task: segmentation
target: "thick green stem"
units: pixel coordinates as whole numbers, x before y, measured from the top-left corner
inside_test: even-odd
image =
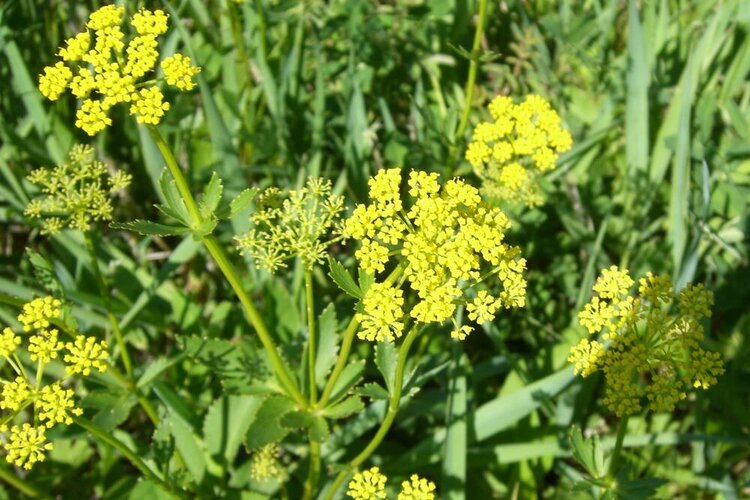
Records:
[[[123,363],[127,374],[129,378],[133,377],[132,363],[117,319],[113,313],[112,308],[109,289],[99,266],[96,252],[96,248],[91,231],[84,231],[84,238],[89,255],[93,272],[103,299],[107,316],[113,330]]]
[[[308,333],[308,347],[307,351],[308,357],[307,361],[308,367],[309,389],[309,400],[311,406],[315,405],[317,398],[316,372],[315,368],[316,362],[315,318],[314,313],[313,284],[312,270],[306,270],[305,275],[306,309]]]
[[[113,436],[111,432],[106,431],[85,418],[79,417],[74,417],[74,422],[102,442],[116,449],[150,480],[158,484],[179,499],[179,495],[166,482],[147,466],[139,456],[124,443]]]
[[[387,434],[395,418],[399,408],[403,385],[404,374],[409,351],[413,343],[421,330],[415,325],[405,338],[399,350],[393,388],[390,396],[386,415],[375,435],[363,451],[350,461],[349,470],[341,471],[337,476],[328,491],[326,497],[327,500],[331,500],[352,470],[355,469],[362,463],[375,451]]]
[[[454,137],[454,142],[449,155],[449,168],[448,177],[452,177],[452,171],[455,165],[458,146],[462,143],[464,133],[467,127],[473,100],[473,95],[478,66],[479,51],[485,23],[487,11],[487,0],[479,0],[479,9],[477,22],[473,42],[468,75],[464,91],[465,100],[463,110],[459,124]]]
[[[45,495],[34,486],[26,482],[20,478],[13,472],[3,465],[4,466],[0,466],[0,479],[16,489],[27,497],[34,498],[39,498]]]
[[[618,467],[624,440],[627,430],[628,417],[624,417],[619,421],[615,445],[612,452],[608,474],[609,478],[614,478]]]
[[[249,323],[254,327],[262,344],[268,355],[276,375],[284,390],[302,407],[307,407],[307,402],[283,362],[272,338],[266,326],[243,286],[238,273],[221,246],[212,235],[208,234],[201,237],[204,244],[239,299]],[[202,221],[202,217],[192,193],[171,149],[156,127],[149,126],[148,130],[160,151],[174,179],[178,190],[190,215],[194,227],[198,227]]]
[[[319,480],[320,470],[320,443],[311,440],[310,445],[310,461],[307,480],[304,486],[303,495],[303,500],[313,500],[315,492]]]

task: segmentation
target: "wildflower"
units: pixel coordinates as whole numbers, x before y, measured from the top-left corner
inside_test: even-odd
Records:
[[[273,443],[262,447],[254,452],[250,465],[250,474],[253,479],[260,482],[264,482],[270,479],[280,479],[283,475],[277,459],[280,449],[278,443]]]
[[[54,329],[49,331],[41,330],[39,334],[34,335],[29,338],[29,344],[28,349],[31,361],[38,361],[45,364],[58,357],[58,353],[63,347],[63,343],[58,341],[58,331]]]
[[[53,234],[60,230],[64,225],[84,231],[88,230],[93,221],[102,220],[112,220],[112,206],[109,197],[128,186],[131,179],[131,175],[119,172],[110,175],[104,164],[94,159],[94,150],[90,146],[73,146],[69,154],[68,161],[54,168],[41,168],[33,171],[28,177],[31,182],[41,187],[43,197],[32,200],[26,208],[25,215],[34,218],[44,218],[42,232],[46,234]]]
[[[22,324],[24,331],[28,332],[34,329],[45,329],[50,326],[50,319],[60,318],[60,312],[61,301],[51,297],[35,298],[22,306],[22,312],[17,316],[18,321]]]
[[[92,369],[97,369],[100,373],[106,371],[107,367],[106,362],[110,356],[107,351],[108,347],[106,341],[98,341],[97,343],[96,338],[77,335],[74,342],[65,343],[65,348],[70,352],[64,356],[64,360],[67,365],[66,372],[71,373],[79,373],[88,376]]]
[[[44,451],[53,450],[53,443],[46,443],[45,431],[45,427],[33,427],[30,423],[25,423],[21,426],[13,426],[10,430],[10,434],[8,441],[5,445],[7,452],[6,461],[17,466],[30,470],[36,462],[44,461],[45,457]]]
[[[599,370],[603,371],[606,383],[604,404],[618,416],[632,415],[644,409],[651,411],[672,411],[691,389],[706,389],[715,384],[724,370],[720,354],[703,350],[700,343],[705,335],[699,319],[709,316],[714,295],[701,285],[689,285],[678,294],[673,293],[669,279],[648,274],[639,281],[638,296],[630,295],[630,289],[634,283],[628,272],[613,266],[604,270],[592,289],[597,293],[579,314],[580,323],[592,334],[599,334],[603,341],[583,339],[571,351],[568,361],[574,364],[574,372],[585,377]]]
[[[516,104],[508,96],[497,96],[488,106],[493,121],[480,122],[475,128],[465,156],[483,183],[482,190],[488,197],[531,206],[540,205],[543,201],[537,179],[544,173],[554,169],[559,155],[572,147],[572,139],[569,133],[561,127],[561,119],[546,100],[536,95],[528,95],[523,102]]]
[[[142,9],[133,15],[129,23],[135,33],[128,41],[120,26],[124,16],[124,8],[110,5],[101,8],[90,15],[84,31],[65,41],[65,46],[59,50],[58,54],[62,60],[45,68],[39,78],[39,88],[42,94],[51,100],[57,100],[68,87],[74,95],[83,100],[76,114],[76,126],[93,136],[113,123],[108,115],[110,109],[118,103],[131,103],[130,114],[136,114],[137,123],[158,124],[170,106],[166,103],[153,75],[159,58],[158,37],[166,32],[168,16],[162,11]],[[178,53],[166,58],[162,65],[166,83],[181,90],[191,90],[195,85],[192,79],[201,69],[192,65],[191,59]]]
[[[35,406],[38,412],[39,420],[46,421],[45,425],[49,428],[53,427],[56,423],[60,423],[68,425],[72,423],[71,415],[82,415],[82,410],[76,407],[73,400],[74,392],[72,389],[62,389],[61,384],[58,382],[45,386],[39,393],[39,397],[35,402]]]
[[[401,196],[401,169],[380,170],[369,182],[370,204],[359,204],[343,225],[343,236],[360,240],[361,245],[354,255],[362,269],[377,276],[394,260],[403,262],[403,282],[416,293],[417,299],[406,314],[401,311],[405,301],[401,286],[375,282],[366,292],[358,318],[362,324],[360,338],[372,341],[391,341],[400,336],[404,328],[404,316],[418,323],[442,323],[452,318],[459,304],[465,304],[471,320],[480,324],[492,320],[500,308],[522,307],[525,303],[526,282],[523,276],[526,261],[519,257],[520,250],[504,243],[505,232],[510,226],[510,221],[499,208],[484,205],[477,189],[458,179],[453,179],[440,186],[437,174],[418,171],[410,172],[407,185],[409,198]],[[454,327],[451,338],[462,340],[472,331],[472,326]]]
[[[368,470],[356,473],[348,485],[347,495],[357,500],[368,500],[380,498],[386,498],[385,485],[387,478],[385,475],[381,474],[378,467],[373,467]]]
[[[256,212],[250,217],[254,227],[245,234],[236,238],[240,251],[254,258],[257,265],[271,272],[286,266],[285,261],[294,257],[299,257],[307,269],[311,269],[314,264],[322,260],[329,244],[337,238],[325,241],[326,236],[337,231],[339,213],[343,210],[343,198],[332,193],[331,181],[314,178],[309,178],[305,186],[296,190],[291,190],[286,197],[276,188],[269,188],[256,197]]]
[[[19,375],[15,380],[6,382],[2,388],[2,393],[0,401],[0,408],[14,411],[19,410],[31,395],[32,394],[31,389],[25,378]]]
[[[17,346],[21,343],[21,339],[12,331],[12,329],[6,327],[0,335],[0,356],[7,357],[11,355],[15,352]]]
[[[402,489],[398,495],[397,500],[433,500],[437,497],[434,492],[436,488],[434,483],[424,478],[420,478],[417,474],[413,474],[408,481],[402,481]]]

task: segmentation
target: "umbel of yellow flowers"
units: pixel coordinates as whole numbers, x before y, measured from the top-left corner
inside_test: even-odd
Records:
[[[347,496],[357,500],[366,500],[383,499],[387,498],[385,486],[387,481],[387,477],[381,473],[379,467],[373,467],[365,471],[356,473],[348,485]],[[413,474],[407,481],[403,481],[401,485],[403,489],[398,493],[397,500],[434,500],[436,497],[435,490],[436,488],[433,482]]]
[[[42,219],[42,234],[55,234],[66,225],[85,232],[89,229],[92,221],[102,220],[107,221],[112,219],[112,205],[109,197],[128,186],[132,177],[120,170],[110,175],[105,165],[94,158],[94,150],[89,146],[76,145],[70,151],[68,161],[54,168],[40,168],[33,171],[28,177],[29,181],[39,186],[43,196],[30,201],[24,212],[29,217]]]
[[[611,411],[620,417],[636,414],[643,409],[655,411],[672,411],[678,401],[685,398],[691,388],[708,389],[724,371],[720,354],[704,350],[700,344],[704,337],[704,330],[700,320],[710,317],[714,294],[700,285],[689,285],[677,294],[673,293],[670,278],[648,274],[639,281],[638,295],[631,295],[630,290],[634,283],[628,272],[613,266],[601,273],[593,288],[596,294],[579,314],[579,321],[591,334],[599,335],[600,340],[583,339],[571,351],[568,361],[574,364],[574,372],[585,377],[599,370],[604,372],[606,386],[604,402]]]
[[[487,206],[481,199],[478,190],[459,179],[448,180],[441,189],[437,174],[411,170],[408,181],[408,197],[401,197],[401,169],[380,170],[369,182],[370,205],[359,204],[344,223],[343,236],[361,241],[355,256],[362,268],[372,274],[382,273],[391,259],[400,261],[403,268],[403,278],[419,298],[408,314],[417,323],[441,323],[450,319],[454,321],[453,338],[462,340],[474,329],[469,325],[458,326],[453,318],[458,303],[464,303],[470,320],[480,324],[493,320],[497,311],[502,308],[523,307],[525,303],[526,282],[523,276],[525,260],[519,257],[520,249],[504,243],[505,233],[511,222],[499,208]],[[403,334],[405,317],[403,291],[400,286],[386,281],[372,283],[364,295],[362,311],[355,316],[362,326],[357,336],[368,341],[392,341]]]
[[[73,389],[63,388],[63,381],[74,375],[89,376],[93,369],[103,373],[107,367],[108,354],[106,342],[82,335],[76,335],[70,343],[59,340],[59,331],[51,326],[51,321],[61,317],[61,302],[51,297],[36,298],[25,304],[17,318],[25,334],[19,335],[7,326],[0,335],[0,355],[6,360],[5,367],[12,372],[0,375],[2,390],[0,394],[0,407],[3,411],[0,421],[0,433],[9,433],[0,446],[5,449],[7,462],[30,470],[35,463],[45,460],[45,452],[52,449],[53,444],[46,441],[46,430],[58,424],[67,425],[72,424],[72,416],[81,414],[82,410],[75,405]],[[45,379],[45,367],[55,359],[64,362],[66,375],[64,379],[50,381]],[[24,343],[23,338],[28,335],[25,349],[30,360],[36,364],[35,369],[27,372],[18,353]]]
[[[39,79],[39,89],[44,96],[51,100],[57,100],[67,89],[82,102],[76,114],[76,126],[92,136],[112,124],[107,112],[117,103],[128,103],[130,114],[136,115],[137,123],[158,124],[170,106],[163,99],[163,95],[153,74],[159,57],[157,37],[167,32],[167,15],[161,10],[141,10],[132,16],[130,23],[135,33],[125,45],[125,36],[120,26],[124,16],[125,8],[109,5],[91,13],[84,31],[67,40],[58,53],[62,60],[45,68]],[[163,77],[167,84],[183,90],[190,90],[194,87],[193,76],[201,70],[192,65],[190,58],[179,53],[165,58],[161,62]]]
[[[493,120],[479,123],[474,130],[472,140],[467,149],[465,156],[482,182],[482,192],[489,197],[530,206],[540,205],[543,201],[538,183],[538,176],[554,169],[559,155],[572,147],[572,138],[568,131],[562,128],[560,117],[545,99],[537,95],[528,95],[522,103],[516,105],[509,96],[497,96],[488,107]]]

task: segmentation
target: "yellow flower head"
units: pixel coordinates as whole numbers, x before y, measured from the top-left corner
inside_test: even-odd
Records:
[[[386,498],[385,485],[387,477],[380,472],[378,467],[373,467],[368,470],[356,473],[348,485],[348,489],[346,494],[356,500],[371,500],[381,498]]]
[[[6,327],[3,330],[1,335],[0,333],[0,356],[5,357],[11,356],[15,351],[17,347],[21,342],[21,338],[14,333],[12,329]]]
[[[35,298],[24,305],[21,313],[17,316],[18,321],[22,324],[24,331],[28,332],[34,329],[38,330],[47,329],[50,325],[50,320],[59,318],[61,313],[60,307],[62,302],[52,297]]]
[[[6,461],[11,464],[30,470],[35,463],[44,461],[45,457],[45,451],[53,450],[53,443],[46,443],[45,430],[45,426],[35,427],[28,423],[25,423],[21,426],[13,426],[10,430],[10,435],[5,446],[7,452]]]
[[[689,285],[678,294],[673,293],[669,278],[654,276],[650,273],[640,280],[637,295],[631,295],[630,290],[634,283],[628,272],[613,266],[602,271],[593,288],[596,294],[579,314],[580,323],[592,334],[600,334],[602,341],[583,339],[571,351],[568,361],[573,363],[575,373],[585,377],[599,370],[604,372],[606,385],[604,403],[613,412],[619,416],[633,415],[644,409],[652,411],[672,411],[691,389],[698,388],[706,389],[715,384],[724,370],[721,355],[703,349],[700,344],[704,336],[703,327],[699,320],[710,315],[714,295],[701,285]]]
[[[61,384],[58,382],[43,387],[39,394],[38,398],[35,402],[35,407],[38,413],[39,420],[45,423],[46,427],[51,428],[57,423],[60,423],[68,425],[72,423],[72,419],[71,415],[82,415],[82,410],[76,407],[73,398],[75,392],[71,389],[62,389]]]
[[[0,401],[0,408],[13,411],[19,410],[32,394],[30,386],[24,377],[18,376],[15,380],[6,382],[2,387],[2,393]]]
[[[417,474],[413,474],[408,481],[402,481],[402,489],[398,495],[397,500],[433,500],[436,498],[435,491],[436,487],[434,483],[424,478],[420,478]]]
[[[308,270],[323,259],[331,241],[325,239],[332,233],[338,232],[339,215],[343,208],[343,198],[333,193],[330,181],[310,177],[301,189],[292,190],[285,196],[276,188],[268,188],[256,197],[256,210],[251,217],[253,228],[245,234],[236,238],[240,251],[255,259],[256,265],[271,272],[287,266],[285,261],[298,256]]]
[[[459,303],[466,304],[470,319],[480,324],[493,320],[498,310],[525,306],[526,281],[523,276],[526,261],[519,256],[520,250],[504,243],[505,233],[511,222],[499,208],[484,205],[477,189],[458,179],[449,180],[441,187],[437,173],[410,171],[407,187],[408,197],[401,195],[401,169],[380,170],[369,182],[370,204],[359,204],[343,225],[343,236],[359,240],[361,245],[354,255],[362,269],[375,275],[385,272],[387,267],[398,262],[403,270],[402,279],[418,298],[406,315],[418,323],[442,323],[452,318]],[[375,283],[366,292],[361,313],[357,314],[363,326],[360,338],[379,341],[390,341],[400,336],[403,329],[403,315],[404,294],[400,291],[401,285]],[[465,326],[452,330],[451,337],[463,340],[473,328]]]
[[[66,364],[66,372],[71,373],[79,373],[88,376],[93,368],[101,372],[106,371],[107,367],[106,362],[109,358],[107,341],[97,341],[92,337],[87,337],[83,335],[77,335],[74,342],[65,343],[65,348],[70,352],[63,357]]]
[[[120,171],[110,174],[105,165],[94,158],[94,150],[89,146],[76,145],[72,148],[67,162],[54,168],[41,168],[33,171],[27,178],[41,188],[43,196],[33,200],[26,206],[25,215],[34,218],[43,218],[42,233],[47,234],[54,234],[65,225],[83,231],[89,230],[92,221],[103,220],[111,220],[112,214],[111,196],[129,185],[131,176]]]
[[[86,25],[86,30],[67,40],[58,53],[62,60],[45,68],[39,79],[39,88],[42,94],[51,100],[56,100],[69,88],[72,94],[83,100],[76,114],[75,125],[93,136],[113,123],[108,115],[110,108],[120,103],[130,103],[130,114],[135,114],[139,123],[158,124],[170,106],[164,102],[161,90],[154,84],[156,64],[159,58],[158,37],[166,32],[168,16],[162,11],[141,9],[129,20],[134,35],[127,39],[121,28],[124,16],[124,8],[109,4],[92,13]],[[191,64],[190,58],[179,53],[165,59],[162,66],[166,83],[181,90],[191,90],[195,85],[192,78],[201,70]]]
[[[278,457],[280,450],[278,443],[272,443],[262,447],[254,452],[250,464],[250,472],[251,476],[255,481],[264,482],[273,479],[281,479],[284,475],[278,461]]]
[[[489,105],[492,121],[481,122],[476,126],[465,156],[483,182],[482,190],[489,197],[530,206],[540,205],[543,201],[538,181],[540,175],[554,169],[559,155],[572,148],[572,139],[568,131],[562,128],[560,118],[545,99],[536,95],[528,95],[523,102],[516,104],[508,96],[497,96]]]

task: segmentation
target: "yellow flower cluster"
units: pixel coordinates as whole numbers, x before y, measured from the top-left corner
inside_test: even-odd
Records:
[[[131,181],[131,175],[119,171],[111,175],[104,164],[94,159],[94,150],[89,146],[75,145],[70,152],[68,161],[54,168],[42,168],[34,170],[28,177],[29,181],[41,187],[43,197],[30,201],[25,210],[26,215],[33,218],[43,218],[42,229],[43,234],[54,234],[65,226],[85,231],[89,229],[92,221],[101,220],[111,220],[113,210],[109,197],[128,186]]]
[[[37,364],[30,379],[17,352],[23,341],[11,328],[5,328],[0,336],[0,354],[13,372],[12,379],[0,378],[2,389],[0,393],[0,409],[7,411],[0,418],[0,433],[10,433],[0,447],[6,448],[6,461],[20,467],[31,469],[35,463],[45,460],[45,451],[52,450],[53,444],[46,441],[46,430],[58,424],[69,425],[73,422],[73,416],[81,415],[82,410],[75,405],[74,390],[63,388],[62,379],[45,384],[44,376],[46,364],[60,357],[64,360],[67,373],[89,375],[93,367],[103,373],[107,367],[106,362],[108,358],[106,342],[78,335],[73,342],[64,343],[58,340],[58,330],[51,327],[52,322],[61,317],[61,302],[51,297],[32,299],[25,304],[17,318],[24,331],[29,334],[27,350],[29,359]],[[26,422],[15,423],[24,419],[23,413],[28,407],[31,414]],[[58,354],[67,351],[62,357]]]
[[[241,252],[251,256],[258,266],[272,272],[287,265],[285,261],[298,256],[308,269],[322,260],[330,243],[335,240],[324,240],[329,233],[337,231],[338,217],[343,208],[343,197],[332,193],[331,181],[315,178],[309,178],[305,186],[299,189],[290,191],[286,197],[276,188],[268,188],[257,197],[256,210],[250,218],[254,227],[244,235],[235,238]]]
[[[154,71],[159,57],[157,37],[167,32],[167,16],[163,11],[142,9],[132,16],[130,23],[135,32],[126,45],[125,35],[121,29],[125,8],[109,4],[92,13],[86,25],[86,30],[67,40],[65,46],[57,53],[63,60],[45,68],[39,78],[39,89],[44,96],[51,100],[57,100],[68,88],[75,97],[83,100],[76,114],[76,126],[92,136],[112,124],[107,112],[117,103],[130,103],[130,114],[135,114],[137,123],[158,124],[170,106],[166,103],[154,77],[148,78],[148,74]],[[166,83],[182,90],[191,90],[195,85],[192,79],[201,69],[192,65],[190,58],[180,53],[163,59],[161,66]]]
[[[470,319],[479,324],[492,321],[500,308],[523,307],[525,303],[526,282],[523,276],[525,260],[519,257],[520,250],[504,243],[505,232],[511,224],[501,209],[483,204],[477,189],[458,179],[449,180],[441,189],[437,174],[418,171],[409,172],[408,193],[414,202],[408,208],[401,196],[401,169],[380,170],[369,182],[370,205],[359,204],[345,222],[343,231],[344,237],[358,239],[362,244],[355,254],[361,268],[372,274],[383,273],[392,257],[401,261],[402,283],[394,284],[387,281],[374,284],[366,291],[362,309],[356,316],[362,327],[357,335],[364,340],[390,341],[404,330],[403,293],[400,289],[404,280],[418,296],[408,315],[418,323],[440,323],[453,318],[458,304],[466,304]],[[455,328],[451,337],[462,340],[474,329],[466,325],[459,327],[453,319]],[[489,292],[495,281],[495,277],[501,286],[494,296]],[[476,290],[481,284],[486,284],[487,289]]]
[[[628,416],[639,412],[643,409],[654,411],[672,411],[680,400],[685,398],[691,387],[706,389],[715,383],[724,370],[720,354],[705,350],[699,345],[704,337],[702,319],[710,316],[714,295],[702,285],[689,285],[677,294],[673,293],[670,278],[654,276],[650,273],[640,280],[637,295],[631,295],[630,290],[634,283],[628,272],[613,266],[604,270],[593,287],[596,294],[579,314],[579,322],[592,334],[600,336],[600,340],[582,339],[578,345],[572,348],[568,361],[574,364],[574,372],[585,377],[599,370],[604,372],[606,383],[604,403],[618,416]]]
[[[538,182],[540,175],[553,169],[560,154],[572,148],[572,138],[568,131],[562,128],[560,117],[545,99],[537,95],[528,95],[522,103],[516,105],[509,96],[498,96],[488,105],[493,120],[479,123],[474,130],[472,140],[467,149],[465,156],[483,182],[482,190],[488,197],[531,206],[539,205],[543,202]]]
[[[278,443],[272,443],[262,447],[254,452],[250,464],[250,475],[255,481],[264,482],[273,479],[282,479],[283,473],[278,461],[278,457],[280,450]]]
[[[387,497],[385,486],[387,481],[387,477],[381,473],[378,467],[373,467],[368,470],[356,473],[348,485],[348,491],[345,493],[356,500],[367,500],[382,499]],[[433,500],[437,497],[434,492],[436,488],[433,482],[413,474],[409,480],[402,482],[402,488],[397,497],[397,500]]]

